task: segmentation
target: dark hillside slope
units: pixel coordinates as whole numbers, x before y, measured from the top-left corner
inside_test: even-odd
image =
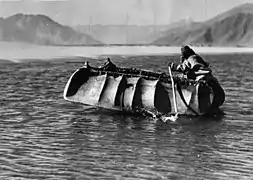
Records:
[[[43,15],[31,15],[17,14],[4,19],[0,19],[0,40],[3,41],[26,42],[35,44],[52,45],[80,45],[99,44],[100,42],[94,39],[90,36],[82,33],[79,33],[67,26],[64,26],[54,21],[48,17]]]
[[[233,9],[215,17],[205,22],[196,24],[196,23],[188,27],[182,27],[179,29],[172,31],[171,30],[167,32],[167,35],[160,38],[153,42],[152,44],[159,45],[176,45],[189,44],[193,45],[218,46],[253,46],[253,4],[244,4],[244,5],[234,8]]]

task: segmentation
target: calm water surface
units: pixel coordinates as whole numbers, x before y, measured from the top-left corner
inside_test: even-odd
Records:
[[[253,96],[253,55],[220,55],[218,56],[205,56],[213,67],[213,71],[226,91],[226,101],[222,108],[226,114],[219,118],[180,118],[177,123],[169,123],[155,122],[149,118],[123,115],[90,108],[64,101],[62,95],[64,87],[71,73],[83,64],[78,62],[51,62],[8,64],[2,64],[0,68],[1,77],[0,82],[1,103],[0,110],[0,179],[127,179],[253,179]],[[176,57],[133,57],[114,60],[118,65],[165,71],[167,62]],[[102,61],[90,60],[94,66]]]

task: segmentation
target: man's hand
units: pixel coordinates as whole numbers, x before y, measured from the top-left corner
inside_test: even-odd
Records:
[[[180,59],[181,63],[185,62],[183,61],[187,59],[183,56],[180,56]]]
[[[172,68],[171,69],[171,70],[175,70],[176,66],[173,62],[169,62],[168,65],[168,67]]]
[[[170,67],[171,67],[175,64],[173,62],[169,62],[168,65]]]

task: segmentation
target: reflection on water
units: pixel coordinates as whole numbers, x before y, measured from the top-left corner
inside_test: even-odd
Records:
[[[125,115],[104,110],[85,107],[64,101],[62,97],[62,92],[68,78],[75,69],[82,65],[78,63],[31,63],[7,65],[0,67],[1,76],[0,83],[1,122],[0,129],[0,179],[118,179],[248,179],[252,178],[253,162],[253,154],[251,150],[253,146],[253,126],[251,122],[253,107],[253,95],[252,72],[253,62],[250,55],[235,55],[231,56],[223,55],[219,56],[206,56],[212,65],[214,70],[226,92],[226,102],[222,108],[226,114],[219,118],[191,118],[181,117],[178,122],[174,123],[169,122],[165,123],[159,121],[155,123],[151,118]],[[140,67],[147,69],[161,70],[166,71],[167,60],[175,57],[132,57],[127,60],[120,58],[115,63],[125,66]],[[99,62],[91,62],[95,65]]]

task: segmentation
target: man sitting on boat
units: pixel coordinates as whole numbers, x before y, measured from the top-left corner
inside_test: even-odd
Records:
[[[181,54],[182,54],[180,58],[181,60],[181,64],[177,65],[171,62],[167,65],[169,65],[172,71],[175,71],[183,73],[187,78],[193,80],[197,81],[201,80],[205,80],[212,89],[213,90],[215,95],[213,100],[212,107],[213,108],[219,107],[224,102],[225,98],[225,94],[223,90],[219,84],[218,80],[212,75],[212,71],[209,66],[209,63],[205,62],[202,58],[202,57],[195,53],[193,49],[192,49],[188,46],[183,46],[181,49]]]
[[[181,72],[186,75],[188,79],[197,80],[205,78],[210,75],[211,75],[212,72],[210,68],[209,67],[209,63],[206,62],[197,54],[188,46],[184,46],[181,48],[181,52],[182,54],[180,58],[181,60],[181,64],[177,65],[173,63],[169,63],[169,67],[170,66],[172,71],[176,71]]]

